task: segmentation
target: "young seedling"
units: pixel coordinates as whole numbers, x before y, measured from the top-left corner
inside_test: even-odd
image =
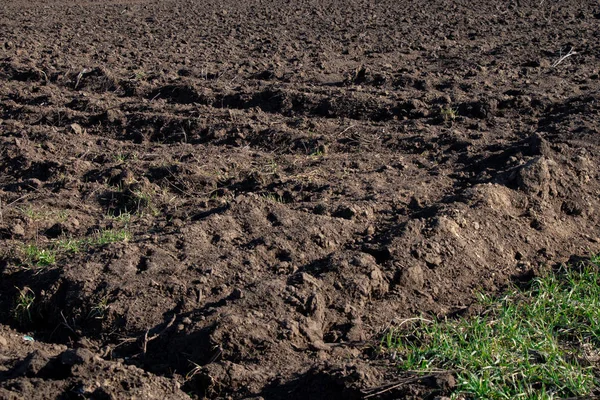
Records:
[[[108,304],[108,297],[104,297],[97,305],[92,308],[88,316],[88,318],[100,319],[104,319],[110,307]]]
[[[13,310],[15,318],[20,324],[31,323],[32,321],[31,309],[35,300],[35,293],[29,287],[25,287],[21,289],[17,288],[19,292],[16,300],[16,304]]]
[[[158,216],[159,212],[158,208],[156,208],[152,200],[152,195],[149,191],[138,190],[133,193],[133,198],[135,205],[137,209],[137,213],[141,214],[145,211],[149,211],[152,216]]]
[[[113,155],[113,160],[117,163],[124,163],[127,159],[127,155],[119,152]]]
[[[458,115],[458,110],[459,109],[448,106],[444,108],[440,110],[440,112],[445,122],[451,121],[455,121]]]
[[[273,193],[269,193],[265,194],[262,194],[261,197],[262,197],[266,200],[273,203],[279,203],[283,204],[285,203],[285,199],[283,197]]]

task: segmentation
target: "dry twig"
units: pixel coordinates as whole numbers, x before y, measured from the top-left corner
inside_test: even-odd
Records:
[[[562,56],[550,66],[553,68],[557,66],[562,63],[565,59],[574,55],[577,54],[574,50],[572,46],[568,53]]]
[[[177,315],[175,313],[173,316],[166,326],[158,333],[150,337],[148,336],[150,329],[147,329],[144,335],[142,348],[143,354],[146,354],[147,350],[147,346],[148,342],[149,342],[156,339],[157,338],[169,329],[174,323],[176,319]]]

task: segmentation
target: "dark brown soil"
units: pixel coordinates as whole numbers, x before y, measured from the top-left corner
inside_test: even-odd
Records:
[[[310,399],[360,399],[363,390],[397,380],[392,361],[376,351],[383,330],[417,314],[446,315],[466,312],[478,291],[500,292],[512,280],[533,277],[541,267],[600,250],[600,193],[598,157],[600,150],[600,7],[597,1],[444,1],[352,0],[262,1],[122,0],[116,1],[2,0],[0,10],[0,398],[31,399],[219,398]],[[90,238],[107,229],[131,231],[130,240],[86,246],[76,253],[59,252],[55,265],[39,266],[25,258],[24,245],[53,249],[58,240]],[[432,398],[452,390],[440,377],[385,393],[393,398]],[[18,304],[20,290],[35,296],[27,319]],[[571,48],[575,53],[555,65]]]

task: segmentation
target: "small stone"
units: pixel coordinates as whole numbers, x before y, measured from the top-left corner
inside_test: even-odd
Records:
[[[0,347],[4,347],[8,346],[8,342],[7,339],[2,336],[0,336]]]
[[[182,322],[184,325],[188,325],[192,324],[192,321],[189,317],[185,317],[182,321]]]

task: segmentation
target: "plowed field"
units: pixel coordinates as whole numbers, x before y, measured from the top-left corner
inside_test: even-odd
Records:
[[[0,5],[0,398],[17,399],[182,399],[186,398],[359,399],[363,390],[394,380],[394,361],[376,352],[384,329],[418,315],[441,316],[467,314],[478,292],[500,293],[513,280],[527,281],[543,267],[600,250],[600,101],[600,7],[596,1],[337,0],[275,1],[123,0],[119,1],[3,0]],[[425,398],[442,390],[434,384],[406,386],[395,398]]]

